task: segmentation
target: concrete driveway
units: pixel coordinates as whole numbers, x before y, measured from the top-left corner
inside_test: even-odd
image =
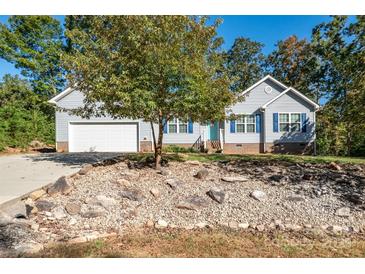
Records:
[[[0,156],[0,205],[4,203],[12,200],[55,181],[60,177],[64,175],[70,175],[78,171],[83,164],[92,163],[119,155],[115,153],[45,153],[43,154],[18,154],[14,155]]]

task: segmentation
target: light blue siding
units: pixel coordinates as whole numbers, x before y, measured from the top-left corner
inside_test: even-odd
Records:
[[[89,119],[85,119],[78,116],[70,115],[66,112],[56,111],[56,142],[68,142],[68,126],[69,122],[78,121],[89,121],[108,122],[112,121],[125,122],[139,122],[139,137],[140,141],[144,140],[148,141],[152,141],[152,131],[149,123],[145,122],[141,119],[136,120],[128,119],[113,119],[109,117],[93,117]],[[192,129],[193,133],[177,134],[164,134],[164,138],[163,143],[168,144],[193,144],[199,137],[202,131],[199,123],[193,123],[190,126],[190,132]],[[78,91],[73,91],[61,99],[57,102],[57,106],[64,108],[71,109],[79,107],[83,105],[83,99],[84,97],[82,93]],[[158,131],[158,126],[154,125],[155,133],[157,137]]]
[[[68,142],[68,126],[69,122],[83,121],[112,122],[110,121],[119,122],[139,122],[139,136],[140,140],[151,140],[151,132],[149,123],[143,122],[142,120],[122,119],[113,119],[110,117],[93,117],[89,119],[85,119],[78,116],[70,115],[66,112],[56,111],[56,142]],[[82,93],[78,91],[73,91],[61,99],[57,102],[57,106],[69,109],[73,109],[82,106],[84,97]]]
[[[163,139],[163,143],[166,144],[193,144],[199,138],[203,131],[204,126],[202,126],[198,123],[194,122],[193,124],[192,122],[192,128],[193,132],[191,133],[170,133],[164,134]],[[158,124],[154,125],[154,129],[156,138],[157,138],[158,132]]]
[[[277,96],[285,89],[268,79],[257,86],[252,90],[245,95],[245,100],[237,103],[227,110],[231,109],[233,113],[239,114],[246,113],[252,113],[258,110],[258,108]],[[266,86],[272,86],[272,92],[268,94],[264,91]]]
[[[231,113],[236,114],[261,114],[259,108],[266,103],[280,94],[285,89],[269,79],[263,82],[250,91],[245,98],[245,100],[237,103],[231,107],[226,110],[227,114]],[[230,128],[230,120],[225,121],[225,138],[225,143],[259,143],[261,139],[261,132],[249,133],[239,133],[231,132]],[[270,86],[272,88],[272,92],[268,94],[264,90],[266,86]],[[264,118],[260,120],[264,123]]]
[[[290,91],[278,99],[268,106],[265,112],[266,126],[266,142],[270,143],[279,142],[309,142],[313,140],[314,136],[314,110],[313,106],[309,104],[301,98],[294,94],[294,93]],[[287,133],[283,132],[274,132],[273,125],[273,113],[282,113],[285,112],[305,113],[308,123],[306,128],[306,132]]]

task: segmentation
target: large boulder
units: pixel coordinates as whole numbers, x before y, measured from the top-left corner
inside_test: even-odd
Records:
[[[275,175],[271,175],[268,179],[271,181],[278,182],[278,183],[284,180],[285,178],[285,176],[281,174],[273,174]]]
[[[225,194],[223,191],[217,188],[213,188],[209,190],[206,194],[215,201],[221,204],[222,203],[224,202]]]
[[[266,199],[267,197],[265,192],[258,190],[256,190],[252,192],[251,191],[250,196],[253,198],[259,201],[262,201]]]
[[[114,199],[110,197],[106,197],[105,195],[97,195],[96,198],[96,203],[100,205],[106,209],[108,209],[116,205],[117,203],[118,202]]]
[[[86,175],[93,167],[93,165],[89,164],[84,165],[79,171],[78,174],[82,175]]]
[[[244,182],[248,181],[248,178],[247,178],[243,176],[228,176],[226,177],[222,177],[221,180],[225,182],[233,183],[238,182]]]
[[[52,211],[54,218],[58,220],[63,219],[67,217],[66,213],[63,207],[61,206],[57,206],[59,207],[54,208]]]
[[[208,170],[206,169],[201,169],[193,176],[199,179],[205,179],[209,174]]]
[[[45,200],[38,200],[35,202],[35,206],[38,210],[39,211],[51,211],[55,206],[56,205],[52,202]]]
[[[84,218],[95,218],[103,216],[107,213],[106,212],[104,208],[96,207],[92,207],[87,210],[83,212],[82,212],[81,216]]]
[[[150,191],[151,194],[156,198],[160,197],[161,195],[160,191],[158,190],[160,189],[155,188],[151,188]]]
[[[0,211],[0,227],[3,226],[5,226],[12,223],[12,219],[9,215],[4,212]]]
[[[17,201],[15,202],[2,208],[2,210],[4,213],[12,218],[27,218],[28,214],[27,213],[27,209],[26,204],[22,201]]]
[[[71,193],[72,187],[68,180],[66,176],[62,176],[53,184],[47,189],[47,193],[50,195],[59,194],[57,193],[66,194]]]
[[[130,199],[129,200],[133,201],[142,202],[144,198],[144,197],[140,191],[133,189],[125,189],[119,193],[122,198]]]
[[[342,208],[338,208],[335,213],[335,215],[342,217],[349,217],[351,213],[351,212],[350,208],[346,207],[340,207]]]
[[[160,219],[156,222],[155,227],[158,228],[165,228],[169,225],[168,224],[165,220],[161,219]]]
[[[38,189],[40,190],[33,191],[29,196],[31,199],[36,200],[37,200],[46,194],[46,192],[42,189]]]
[[[341,166],[334,162],[331,162],[328,167],[333,170],[339,171],[343,171],[342,170]]]
[[[195,195],[187,197],[185,200],[178,202],[176,206],[176,207],[180,209],[195,210],[197,210],[207,206],[207,201],[201,197],[196,195]]]
[[[15,250],[17,254],[21,255],[22,254],[31,254],[40,252],[43,248],[43,245],[39,243],[33,242],[24,242],[26,243],[22,243],[16,246],[15,245]]]
[[[72,215],[76,215],[80,213],[81,209],[81,207],[80,203],[76,202],[70,202],[65,205],[65,210],[66,210],[68,214]]]
[[[172,189],[174,190],[181,186],[182,184],[183,186],[183,182],[180,180],[175,178],[172,178],[168,179],[165,181],[168,186]]]

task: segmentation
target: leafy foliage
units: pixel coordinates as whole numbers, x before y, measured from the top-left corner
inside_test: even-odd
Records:
[[[27,147],[32,140],[38,140],[50,144],[54,142],[54,126],[53,109],[38,95],[33,92],[29,83],[25,80],[23,80],[16,76],[5,75],[0,83],[0,151],[7,147]]]
[[[365,148],[365,107],[364,109],[365,100],[365,16],[358,16],[356,22],[349,24],[347,16],[334,16],[331,22],[318,25],[313,31],[313,48],[320,61],[324,75],[321,79],[323,88],[326,92],[327,101],[323,109],[319,114],[319,142],[328,144],[322,149],[322,153],[329,154],[333,153],[337,155],[363,155]]]
[[[236,38],[233,45],[226,55],[226,67],[230,78],[232,82],[231,89],[234,92],[241,92],[243,91],[263,77],[263,68],[265,57],[262,52],[263,44],[251,40],[247,38],[240,37]]]
[[[85,96],[85,106],[73,112],[84,117],[105,115],[109,115],[114,118],[142,118],[146,121],[158,124],[158,139],[156,143],[156,165],[161,154],[164,123],[173,117],[187,120],[202,121],[225,118],[224,108],[233,102],[234,97],[229,90],[229,80],[224,67],[224,60],[223,55],[219,48],[223,40],[215,36],[219,22],[208,26],[206,17],[173,16],[78,16],[68,21],[71,26],[66,33],[70,43],[70,53],[65,55],[64,63],[69,72],[68,77],[71,85],[76,86]]]
[[[6,25],[0,23],[0,57],[11,63],[15,64],[15,67],[20,69],[23,76],[29,79],[33,89],[36,93],[47,96],[53,96],[62,89],[64,85],[64,72],[60,64],[60,58],[64,46],[62,38],[63,32],[59,21],[49,16],[10,16]]]
[[[317,58],[312,49],[311,44],[304,39],[300,40],[294,35],[284,40],[277,43],[277,49],[268,55],[265,66],[266,68],[275,78],[289,86],[292,86],[299,90],[306,95],[318,101],[320,96],[317,82],[320,72]]]

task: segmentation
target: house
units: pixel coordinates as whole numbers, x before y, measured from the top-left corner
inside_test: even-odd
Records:
[[[219,150],[229,154],[256,153],[272,152],[277,153],[312,153],[315,148],[315,115],[320,106],[295,89],[287,86],[268,75],[244,91],[245,100],[226,109],[227,117],[232,117],[224,121],[216,121],[203,124],[190,121],[182,121],[174,118],[165,125],[163,144],[198,148],[202,145],[209,150]],[[116,120],[108,117],[98,117],[86,119],[56,110],[56,145],[57,151],[82,152],[96,151],[105,152],[147,152],[153,150],[152,131],[149,124],[141,119],[137,120],[125,119]],[[62,108],[71,109],[83,106],[83,93],[69,88],[48,101]]]

